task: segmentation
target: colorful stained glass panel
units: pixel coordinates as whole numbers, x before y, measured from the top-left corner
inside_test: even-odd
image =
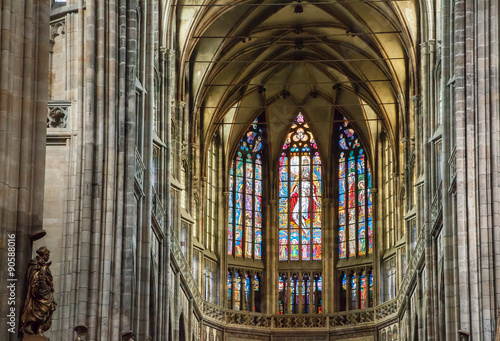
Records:
[[[311,247],[311,226],[321,229],[321,160],[314,137],[304,119],[300,114],[292,127],[283,146],[283,152],[280,158],[279,173],[279,200],[280,260],[309,260],[313,258],[313,251]],[[321,249],[320,241],[317,249]],[[286,245],[289,249],[285,250]]]

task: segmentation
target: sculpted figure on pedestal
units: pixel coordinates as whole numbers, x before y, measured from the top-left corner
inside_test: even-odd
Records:
[[[44,332],[50,328],[52,323],[52,316],[57,304],[54,299],[53,295],[54,291],[53,286],[53,277],[49,268],[52,262],[49,262],[50,251],[45,247],[40,247],[37,251],[37,256],[29,262],[27,277],[28,290],[21,319],[20,331],[25,334],[33,335],[33,334],[42,336]]]

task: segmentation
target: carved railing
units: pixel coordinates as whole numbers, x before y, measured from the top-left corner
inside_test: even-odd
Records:
[[[366,309],[340,312],[330,315],[330,327],[334,327],[349,326],[370,322],[374,322],[375,320],[374,308],[368,308]]]
[[[226,321],[225,316],[225,310],[222,308],[214,304],[204,301],[203,310],[205,318],[207,318],[220,322],[224,322]]]
[[[279,329],[286,328],[327,328],[327,316],[319,314],[317,315],[274,315],[272,318],[273,323],[272,324],[273,328]]]
[[[392,316],[393,314],[397,313],[398,304],[398,300],[397,299],[393,299],[379,305],[375,307],[375,316],[376,320],[381,320]]]
[[[241,327],[273,329],[325,329],[375,323],[381,320],[385,320],[396,317],[398,305],[398,299],[393,299],[376,307],[356,310],[337,312],[330,314],[293,314],[275,315],[225,309],[211,303],[205,301],[203,307],[204,317],[209,320],[216,323]]]
[[[173,256],[175,262],[178,268],[182,278],[185,282],[187,287],[191,292],[194,301],[198,308],[202,311],[204,302],[198,289],[196,282],[193,277],[191,268],[188,263],[182,251],[178,241],[174,234],[171,234],[171,252]]]
[[[399,288],[398,298],[397,299],[399,307],[403,307],[407,292],[410,284],[416,275],[418,265],[424,256],[424,239],[422,235],[421,235],[413,252],[410,262],[409,262],[406,274]]]
[[[144,176],[146,168],[141,155],[137,148],[135,150],[135,173],[134,175],[137,182],[141,188],[142,189],[143,188],[144,180]]]
[[[269,315],[262,314],[260,313],[256,313],[241,311],[227,310],[225,314],[227,324],[232,324],[240,326],[258,327],[265,328],[271,328],[271,319]]]
[[[52,129],[65,130],[69,128],[68,124],[71,102],[63,101],[49,101],[47,108],[48,109],[47,114],[47,128]]]
[[[449,160],[448,158],[448,163],[449,167],[451,183],[456,177],[456,148],[454,147],[452,151]]]
[[[161,229],[164,225],[164,220],[166,213],[166,212],[161,199],[159,195],[156,191],[154,187],[150,187],[152,188],[152,211],[153,215],[157,222]]]
[[[431,208],[431,218],[434,223],[436,219],[437,219],[442,210],[442,194],[443,196],[442,189],[442,182],[441,182],[436,190],[432,201]]]

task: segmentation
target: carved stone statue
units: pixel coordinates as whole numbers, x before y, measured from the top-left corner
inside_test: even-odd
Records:
[[[45,247],[40,247],[36,252],[38,255],[29,262],[27,277],[28,290],[24,308],[21,318],[20,331],[25,334],[36,335],[42,336],[44,332],[50,328],[52,323],[52,316],[57,304],[54,299],[53,295],[54,291],[53,286],[53,277],[49,268],[52,262],[49,262],[50,251]]]

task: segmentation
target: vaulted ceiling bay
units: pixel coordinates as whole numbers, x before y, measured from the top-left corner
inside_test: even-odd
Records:
[[[354,124],[365,140],[366,148],[374,148],[378,134],[384,129],[392,140],[400,138],[399,128],[405,123],[403,113],[410,104],[411,89],[415,87],[415,51],[417,28],[415,3],[411,1],[275,1],[193,1],[180,1],[177,11],[177,18],[180,23],[179,38],[182,82],[189,79],[192,106],[199,113],[204,139],[210,139],[213,133],[222,123],[227,147],[236,145],[250,123],[265,111],[271,147],[270,160],[277,160],[288,129],[299,111],[303,112],[319,140],[328,140],[332,130],[335,111],[340,112]],[[319,146],[323,155],[331,154],[331,144],[323,143]]]

